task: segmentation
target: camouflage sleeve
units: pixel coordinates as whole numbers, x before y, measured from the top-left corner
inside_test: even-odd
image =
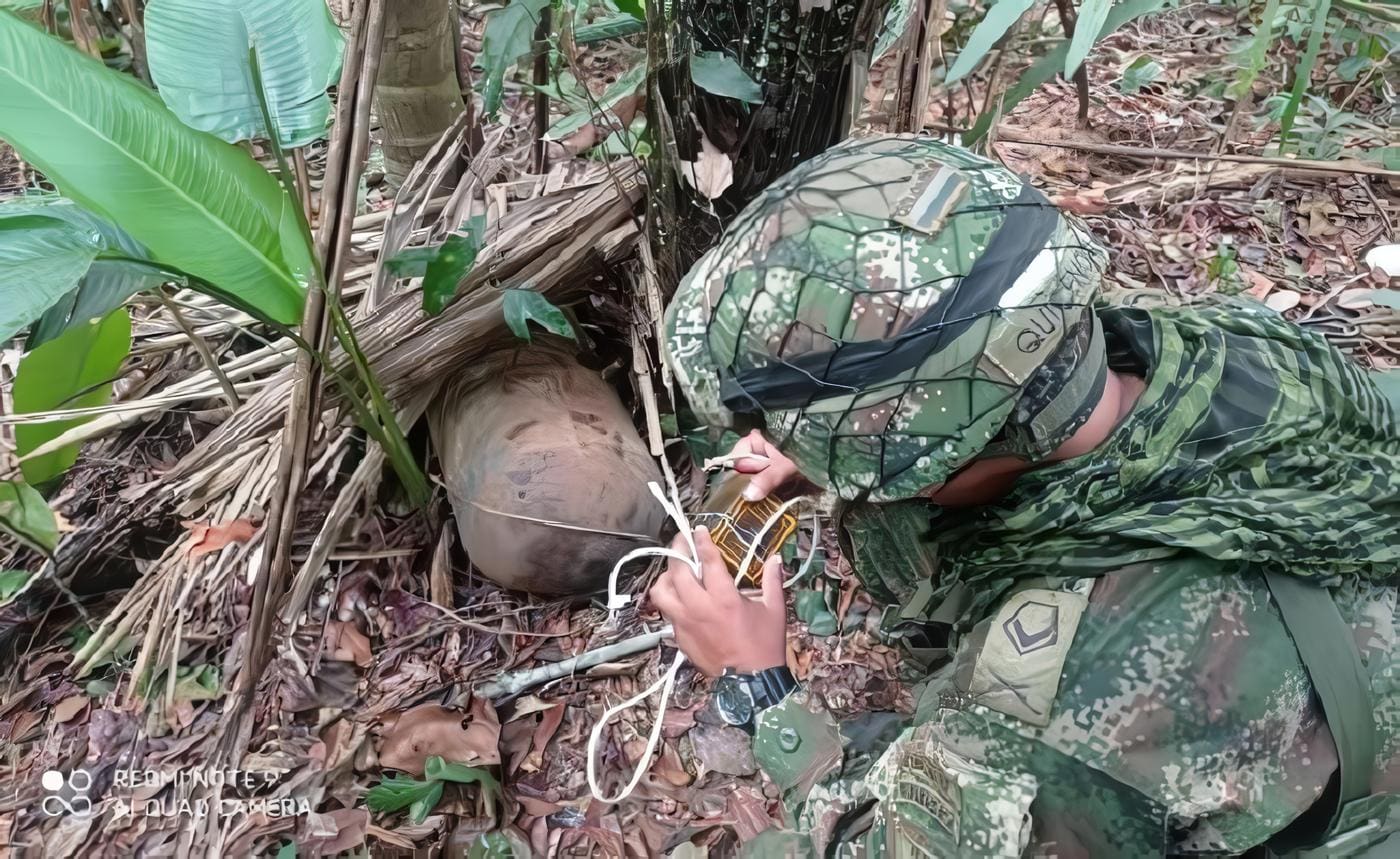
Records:
[[[937,679],[925,691],[915,726],[905,729],[868,771],[855,776],[842,771],[844,740],[834,720],[813,695],[801,690],[759,716],[754,739],[754,758],[784,794],[787,828],[769,830],[745,845],[741,854],[752,857],[825,855],[835,843],[868,853],[893,846],[898,855],[964,856],[985,859],[1039,855],[1086,857],[1105,855],[1159,855],[1165,847],[1162,812],[1137,792],[1030,738],[1008,729],[993,713],[970,703]]]

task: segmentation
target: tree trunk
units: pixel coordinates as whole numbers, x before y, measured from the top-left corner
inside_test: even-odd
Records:
[[[692,263],[714,242],[723,226],[766,186],[797,164],[829,147],[848,133],[861,98],[871,48],[885,3],[881,0],[773,0],[764,4],[733,0],[675,0],[670,4],[648,3],[648,122],[653,145],[650,182],[650,236],[661,285],[669,292]],[[696,52],[721,52],[731,57],[763,89],[762,103],[751,105],[709,93],[692,83],[690,57]],[[697,194],[685,175],[685,162],[694,162],[702,151],[702,135],[733,162],[733,183],[714,201]]]
[[[377,114],[383,127],[386,179],[393,188],[399,186],[413,166],[432,146],[463,110],[463,102],[457,78],[455,45],[457,40],[456,6],[452,0],[388,0],[383,60],[375,92]]]

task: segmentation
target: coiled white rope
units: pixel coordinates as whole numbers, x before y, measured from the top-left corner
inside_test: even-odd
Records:
[[[679,670],[685,661],[685,655],[678,651],[670,666],[654,684],[636,695],[606,710],[591,731],[587,747],[587,777],[590,791],[596,800],[606,803],[616,803],[628,797],[640,782],[647,770],[658,745],[664,718]],[[617,715],[635,706],[660,690],[661,696],[645,750],[638,761],[628,782],[615,796],[609,797],[604,794],[597,775],[597,748],[606,725]],[[678,560],[686,564],[697,578],[701,578],[701,567],[691,528],[682,508],[675,482],[670,480],[672,498],[668,500],[656,482],[647,484],[651,492],[678,527],[689,551],[689,557],[666,547],[644,547],[632,551],[619,560],[609,574],[607,608],[613,621],[617,611],[631,603],[633,596],[619,593],[617,588],[620,571],[630,561],[645,557],[665,557]],[[736,585],[753,559],[763,538],[787,510],[806,499],[796,498],[783,503],[756,533],[746,552],[735,578]]]

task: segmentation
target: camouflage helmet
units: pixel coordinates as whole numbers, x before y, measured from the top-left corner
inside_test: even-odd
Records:
[[[882,501],[915,496],[979,455],[1013,454],[1037,461],[1056,449],[1085,421],[1102,394],[1106,369],[1101,327],[1091,308],[1108,256],[1081,224],[1061,214],[1045,197],[1002,166],[961,149],[923,137],[890,135],[850,139],[792,170],[746,207],[682,282],[666,316],[668,361],[695,411],[713,426],[732,426],[734,413],[763,413],[769,434],[807,476],[846,497]]]

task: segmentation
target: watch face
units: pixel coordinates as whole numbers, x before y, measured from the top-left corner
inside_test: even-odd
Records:
[[[753,716],[753,702],[742,681],[732,676],[722,676],[716,682],[714,689],[716,707],[722,719],[729,725],[742,726],[750,723]]]

